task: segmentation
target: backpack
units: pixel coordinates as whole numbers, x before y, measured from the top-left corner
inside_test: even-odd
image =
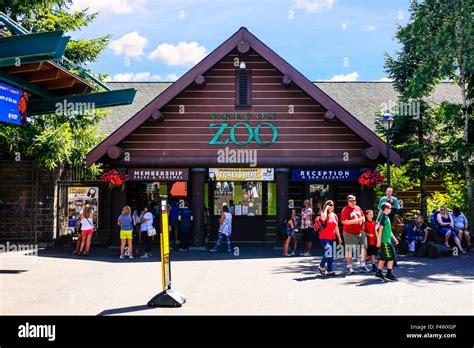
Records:
[[[438,211],[436,211],[431,214],[429,219],[431,224],[436,228],[440,228],[439,227],[437,220],[438,215],[440,212]]]

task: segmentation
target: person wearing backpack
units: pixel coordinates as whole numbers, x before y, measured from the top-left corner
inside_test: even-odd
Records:
[[[131,212],[130,206],[124,206],[122,210],[122,214],[117,218],[117,224],[120,228],[120,238],[121,242],[120,249],[120,259],[124,259],[125,257],[124,253],[125,245],[128,244],[129,255],[129,259],[134,259],[133,253],[133,249],[132,242],[133,238],[134,222]]]
[[[325,223],[325,227],[322,230],[319,235],[320,242],[323,248],[323,256],[319,268],[320,273],[324,276],[328,276],[335,275],[335,272],[333,270],[333,265],[335,250],[335,242],[337,236],[338,244],[341,245],[342,241],[338,225],[338,218],[334,211],[334,203],[331,199],[325,202],[325,203],[321,211],[320,220]],[[326,268],[326,262],[327,264],[327,271]]]

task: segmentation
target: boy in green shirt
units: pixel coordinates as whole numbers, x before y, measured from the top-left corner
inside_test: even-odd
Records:
[[[397,246],[399,242],[393,234],[389,216],[391,209],[391,204],[386,202],[381,204],[382,213],[378,220],[379,225],[377,231],[378,237],[377,242],[377,246],[379,249],[379,258],[378,269],[375,276],[383,280],[399,281],[392,273],[393,266],[395,258],[395,250],[391,242],[392,239]],[[386,261],[387,263],[387,272],[384,277],[382,271]]]

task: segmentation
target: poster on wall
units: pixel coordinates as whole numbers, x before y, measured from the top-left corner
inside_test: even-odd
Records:
[[[24,125],[26,118],[26,112],[29,96],[27,92],[22,91],[18,89],[2,83],[0,83],[0,122],[3,122],[18,125]]]
[[[81,211],[87,203],[92,206],[94,213],[93,223],[95,228],[99,227],[98,226],[98,218],[99,214],[98,210],[99,204],[99,187],[90,187],[83,186],[79,187],[68,187],[68,219],[67,234],[75,235],[75,234],[79,233],[80,223],[79,217]]]
[[[274,181],[274,168],[209,168],[209,180],[212,181]]]

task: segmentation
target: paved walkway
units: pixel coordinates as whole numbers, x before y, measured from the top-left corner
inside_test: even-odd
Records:
[[[160,261],[156,252],[150,260],[119,260],[117,250],[95,248],[88,258],[73,257],[67,248],[50,248],[40,251],[39,256],[0,256],[0,314],[87,314],[91,315],[134,314],[158,315],[163,314],[305,314],[310,315],[329,314],[467,314],[474,314],[474,252],[459,256],[439,259],[400,257],[395,273],[401,280],[397,283],[382,283],[371,274],[341,275],[331,278],[325,278],[316,273],[319,256],[285,258],[278,255],[282,252],[267,246],[241,244],[239,257],[225,253],[212,254],[206,251],[172,252],[172,266],[173,288],[187,297],[187,303],[181,308],[159,308],[149,309],[145,305],[150,298],[161,290]],[[337,260],[336,271],[343,272],[344,260]]]

